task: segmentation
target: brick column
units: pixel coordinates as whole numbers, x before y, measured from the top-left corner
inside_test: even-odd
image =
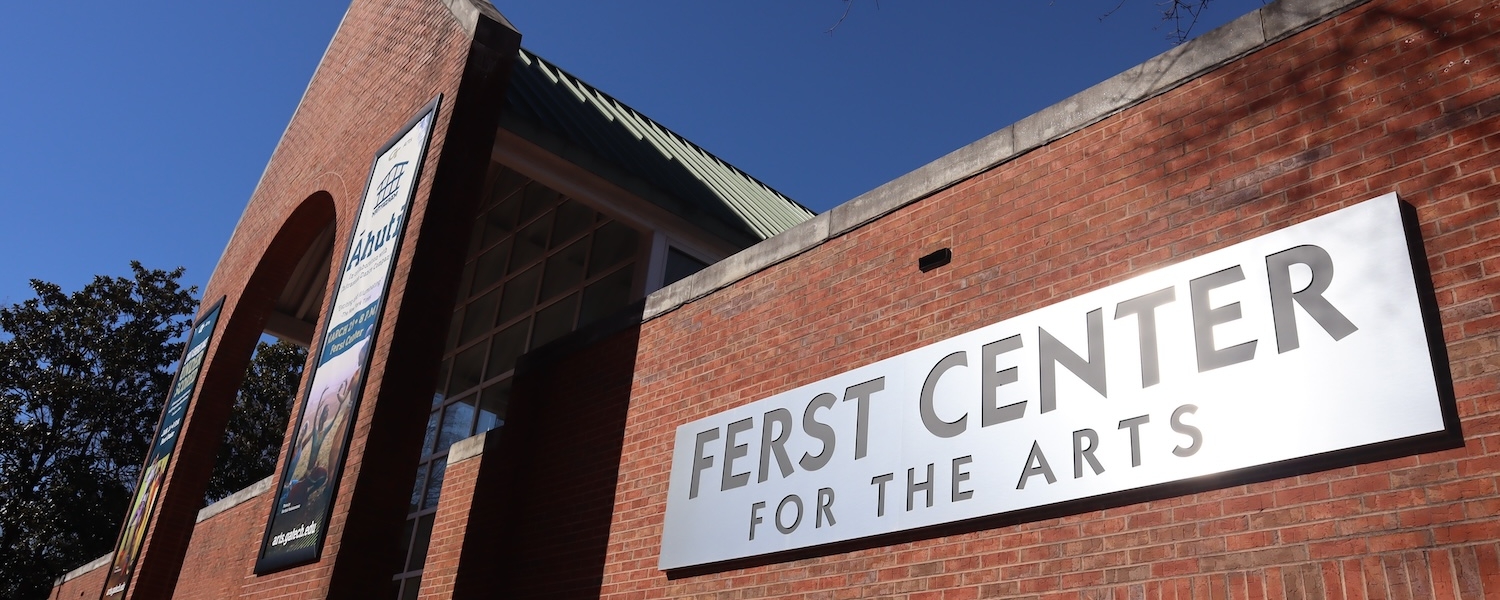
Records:
[[[488,469],[493,472],[495,452],[485,452],[494,446],[500,435],[499,431],[491,431],[457,442],[450,448],[446,472],[441,491],[441,500],[436,514],[425,564],[419,596],[420,600],[445,600],[453,598],[464,548],[472,519],[482,522],[494,510],[485,511],[487,503],[482,494],[476,497],[477,483],[486,467],[486,454],[492,458]]]

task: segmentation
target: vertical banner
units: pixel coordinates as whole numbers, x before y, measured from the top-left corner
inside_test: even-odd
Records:
[[[128,587],[144,537],[145,531],[151,519],[168,464],[173,451],[208,348],[216,327],[217,320],[225,299],[221,299],[195,323],[171,387],[168,400],[152,441],[131,506],[121,530],[101,598],[120,597]]]
[[[383,305],[439,101],[439,95],[379,151],[372,166],[319,347],[283,470],[254,571],[258,575],[318,559],[350,438]]]

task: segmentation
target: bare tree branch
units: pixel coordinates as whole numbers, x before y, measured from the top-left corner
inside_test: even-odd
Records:
[[[845,5],[843,13],[835,23],[824,32],[831,35],[849,16],[854,4],[854,0],[841,0]],[[879,0],[875,0],[875,4],[877,11],[879,8]]]

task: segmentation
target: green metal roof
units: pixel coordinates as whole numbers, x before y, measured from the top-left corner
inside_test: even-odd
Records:
[[[650,201],[743,246],[766,239],[814,216],[813,212],[649,118],[523,48],[513,69],[500,126],[607,178]]]

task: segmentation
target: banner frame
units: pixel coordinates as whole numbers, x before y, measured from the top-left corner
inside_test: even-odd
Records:
[[[412,169],[412,186],[403,211],[401,228],[392,241],[392,257],[386,269],[378,296],[367,347],[371,352],[378,341],[392,277],[399,259],[417,188],[424,173],[424,165],[441,106],[442,94],[438,94],[403,125],[374,153],[353,225],[342,256],[346,263],[359,240],[359,220],[365,210],[376,175],[376,169],[382,157],[396,145],[422,121],[430,117],[432,122],[422,140],[420,152]],[[286,456],[277,457],[282,467],[272,491],[273,501],[266,521],[253,572],[258,576],[320,561],[328,528],[320,527],[314,534],[316,539],[307,551],[291,551],[279,556],[267,556],[279,510],[276,500],[291,471],[296,437],[302,428],[318,371],[333,323],[325,323],[314,354],[309,353],[314,365],[304,372],[301,404],[295,425],[290,431],[293,439]],[[332,463],[337,468],[329,477],[328,499],[322,517],[325,521],[332,516],[333,505],[340,491],[340,484],[368,378],[368,369],[361,368],[349,407],[350,421],[344,431],[336,460]],[[324,310],[324,318],[330,320],[347,272],[347,268],[341,268]]]
[[[218,328],[218,320],[227,296],[222,296],[190,323],[189,333],[177,361],[177,369],[173,376],[147,452],[140,469],[127,511],[120,525],[115,544],[111,552],[111,561],[105,573],[105,581],[100,590],[100,600],[106,600],[114,595],[109,593],[111,576],[115,569],[130,526],[130,514],[134,511],[149,468],[155,461],[166,460],[166,465],[158,476],[164,480],[177,450],[175,437],[171,449],[164,458],[156,456],[163,428],[166,424],[178,383],[182,374],[182,368],[194,345],[192,332],[212,317],[213,324],[204,340],[205,344],[211,345]],[[142,535],[134,541],[135,547],[130,554],[129,565],[124,565],[122,581],[114,587],[124,586],[119,589],[121,596],[129,589],[145,540],[145,533],[150,527],[163,489],[157,488],[141,521]],[[182,411],[184,423],[188,409],[197,393],[197,383],[201,379],[202,365],[193,374],[192,387]]]

